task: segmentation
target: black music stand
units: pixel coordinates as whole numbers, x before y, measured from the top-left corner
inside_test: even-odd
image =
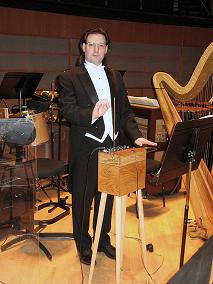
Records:
[[[3,99],[18,99],[19,101],[19,110],[21,113],[22,109],[22,98],[25,105],[25,99],[27,98],[31,98],[35,91],[43,75],[43,73],[21,72],[9,72],[4,75],[2,82],[0,86],[0,98]]]
[[[180,267],[183,265],[184,259],[186,236],[188,216],[189,205],[191,172],[197,169],[202,158],[205,150],[206,144],[213,129],[213,117],[209,116],[201,119],[182,122],[178,122],[175,126],[172,133],[170,141],[165,154],[162,160],[161,168],[155,176],[155,183],[163,183],[172,179],[178,177],[187,173],[186,203],[185,206],[182,239],[180,262]]]

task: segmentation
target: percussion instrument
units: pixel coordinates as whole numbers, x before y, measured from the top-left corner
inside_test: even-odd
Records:
[[[6,119],[0,119],[0,138],[7,143],[11,147],[23,146],[28,145],[34,141],[36,135],[35,128],[34,124],[27,118],[10,118]]]

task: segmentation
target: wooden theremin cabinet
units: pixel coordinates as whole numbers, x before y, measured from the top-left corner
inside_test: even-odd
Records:
[[[146,165],[146,148],[129,148],[122,150],[105,152],[103,151],[99,152],[98,181],[98,191],[117,196],[122,196],[136,191],[145,187]]]

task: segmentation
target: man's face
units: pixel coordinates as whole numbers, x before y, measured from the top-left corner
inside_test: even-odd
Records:
[[[85,60],[98,66],[99,65],[100,65],[107,52],[108,48],[106,45],[106,41],[104,35],[100,34],[92,34],[88,35],[86,43],[83,43],[82,48],[85,53]]]

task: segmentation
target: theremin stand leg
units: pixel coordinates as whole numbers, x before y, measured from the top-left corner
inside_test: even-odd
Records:
[[[126,212],[126,200],[127,196],[126,195],[121,197],[121,211],[122,209],[121,216],[121,249],[120,247],[121,251],[121,270],[123,266],[123,258],[124,246],[124,242],[125,228]]]
[[[122,196],[116,196],[116,284],[120,284],[121,269],[123,264],[123,249],[124,235],[125,227],[126,205],[126,195]],[[100,236],[105,208],[106,203],[107,193],[102,193],[101,198],[98,215],[96,230],[93,248],[93,252],[92,257],[90,268],[88,284],[91,284],[93,276],[95,263]],[[140,236],[142,245],[143,257],[145,269],[149,268],[148,267],[147,263],[146,244],[145,240],[144,219],[144,215],[142,201],[142,195],[141,190],[137,190],[138,215],[139,213]]]
[[[124,233],[125,225],[126,205],[126,195],[120,197],[118,196],[116,196],[116,284],[119,284],[120,282],[121,270],[123,263],[123,253]]]
[[[106,193],[102,193],[101,195],[101,199],[100,203],[98,216],[96,228],[95,237],[94,241],[92,257],[91,262],[89,276],[88,284],[90,284],[92,283],[92,279],[94,270],[95,262],[97,254],[98,244],[99,244],[100,234],[102,226],[104,213],[105,209],[107,195]]]
[[[139,220],[140,232],[140,236],[142,247],[143,256],[144,266],[147,271],[148,267],[148,262],[147,258],[146,243],[145,235],[144,220],[143,202],[142,199],[142,190],[137,190],[136,195],[137,193],[137,202],[138,210]]]

